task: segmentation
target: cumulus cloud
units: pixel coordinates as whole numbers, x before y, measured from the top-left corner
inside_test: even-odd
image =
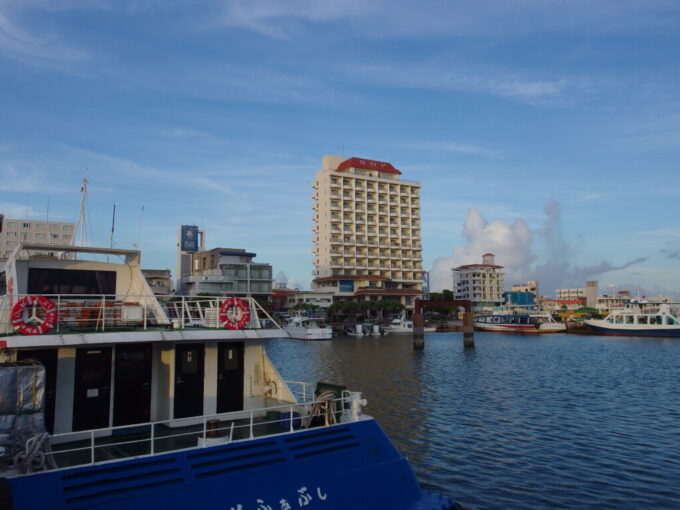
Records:
[[[468,212],[463,228],[463,236],[469,241],[466,246],[455,248],[451,256],[437,258],[430,273],[431,287],[432,291],[440,291],[445,288],[451,288],[452,282],[452,276],[451,269],[460,265],[475,263],[481,263],[481,255],[488,252],[494,253],[498,264],[504,266],[504,271],[507,279],[521,281],[526,280],[531,274],[529,269],[536,256],[530,251],[534,234],[524,219],[517,219],[511,224],[502,220],[496,220],[490,223],[485,220],[479,210],[472,207]]]
[[[511,224],[503,220],[488,221],[484,219],[480,211],[474,207],[469,210],[463,226],[463,235],[467,242],[465,246],[455,248],[451,256],[436,258],[430,274],[431,290],[438,291],[452,286],[451,268],[472,263],[481,263],[482,254],[489,252],[495,254],[497,264],[503,266],[506,288],[530,280],[538,280],[542,294],[549,295],[557,288],[583,286],[584,281],[608,272],[623,270],[646,261],[649,257],[639,257],[619,265],[606,260],[591,266],[573,266],[574,248],[565,240],[562,229],[562,213],[560,203],[553,198],[544,207],[545,218],[542,227],[532,230],[524,219],[517,219]],[[534,242],[543,244],[546,259],[539,262],[533,248]]]
[[[297,282],[294,278],[289,278],[284,271],[279,271],[274,279],[274,283],[275,287],[279,287],[284,286],[289,289],[296,289],[300,287]]]

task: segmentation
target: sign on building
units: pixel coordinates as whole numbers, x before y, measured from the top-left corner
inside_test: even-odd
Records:
[[[180,247],[181,251],[190,252],[197,252],[199,247],[198,242],[198,226],[181,225],[181,236]]]

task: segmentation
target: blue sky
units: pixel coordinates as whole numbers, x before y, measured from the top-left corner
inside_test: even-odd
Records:
[[[422,182],[424,269],[431,270],[434,288],[449,287],[450,266],[477,261],[486,250],[497,254],[497,262],[507,267],[507,284],[538,277],[546,294],[556,287],[582,286],[584,279],[598,279],[602,288],[680,295],[680,4],[676,1],[553,0],[425,1],[213,1],[3,0],[0,4],[0,211],[11,217],[45,218],[48,200],[51,220],[77,220],[81,179],[86,173],[90,182],[89,219],[91,244],[109,245],[112,205],[117,204],[116,247],[129,248],[139,237],[145,267],[174,268],[177,225],[198,224],[207,231],[208,247],[245,248],[287,275],[297,286],[308,287],[311,277],[311,183],[325,153],[390,161],[408,179]]]

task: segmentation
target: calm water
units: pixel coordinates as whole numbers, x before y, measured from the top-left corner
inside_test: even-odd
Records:
[[[424,488],[452,496],[468,509],[627,508],[680,508],[680,340],[633,339],[568,335],[520,336],[477,332],[475,350],[463,350],[461,333],[428,334],[424,351],[414,352],[410,335],[369,338],[337,338],[330,341],[308,342],[285,339],[267,341],[268,353],[286,379],[337,383],[363,392],[369,403],[364,412],[374,415],[394,442],[410,460]]]

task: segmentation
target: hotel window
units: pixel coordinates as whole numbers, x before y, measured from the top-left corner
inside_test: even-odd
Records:
[[[31,224],[29,223],[22,223],[22,228],[30,228]]]
[[[15,222],[8,222],[7,224],[7,228],[15,228],[17,227],[17,223]]]
[[[72,229],[71,225],[63,225],[63,230],[66,231],[71,231]]]
[[[45,239],[45,234],[43,233],[36,233],[35,237],[37,238],[35,239]]]
[[[36,229],[44,230],[45,228],[45,224],[43,223],[38,223],[35,225]]]

